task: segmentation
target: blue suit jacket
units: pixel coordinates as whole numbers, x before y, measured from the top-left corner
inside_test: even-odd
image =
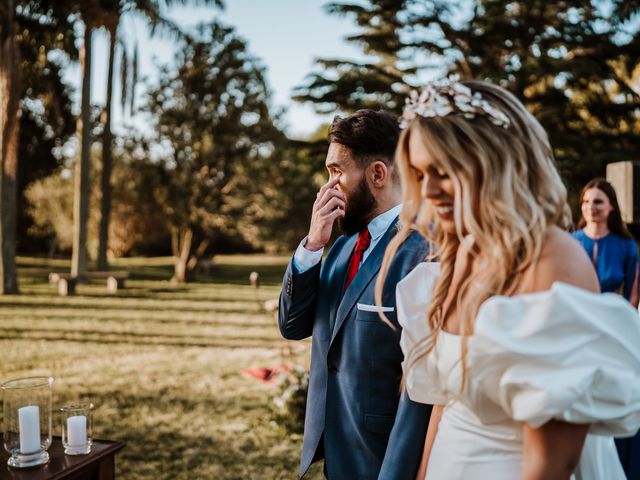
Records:
[[[400,331],[396,318],[395,285],[426,257],[427,243],[417,232],[408,237],[393,260],[385,282],[382,300],[384,306],[394,307],[394,311],[386,314],[398,329],[393,330],[380,319],[378,313],[359,310],[356,303],[373,305],[376,279],[387,244],[396,232],[395,220],[366,259],[346,292],[344,286],[349,260],[355,246],[356,236],[338,238],[323,262],[300,274],[296,273],[291,261],[285,274],[280,298],[279,321],[280,331],[285,338],[297,340],[312,336],[312,351],[300,475],[304,476],[311,463],[324,457],[329,479],[363,480],[368,479],[414,479],[420,462],[431,407],[412,402],[406,394],[400,395],[402,352],[399,345]]]

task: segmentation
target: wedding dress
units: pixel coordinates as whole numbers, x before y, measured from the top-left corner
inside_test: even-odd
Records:
[[[549,291],[512,296],[494,296],[483,303],[475,320],[473,335],[468,338],[467,383],[461,392],[461,336],[440,331],[434,349],[407,371],[406,359],[404,365],[408,395],[414,401],[445,406],[430,456],[426,480],[514,480],[520,478],[523,446],[523,423],[538,427],[553,419],[574,423],[591,423],[582,453],[579,466],[572,478],[579,480],[624,480],[625,476],[617,456],[612,436],[632,436],[640,427],[640,317],[627,301],[614,294],[596,294],[557,281]],[[438,272],[438,263],[421,263],[397,285],[397,305],[398,319],[403,328],[401,344],[405,356],[418,341],[430,337],[426,316]]]

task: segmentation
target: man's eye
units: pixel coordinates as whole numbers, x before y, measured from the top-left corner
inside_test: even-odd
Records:
[[[420,171],[416,170],[415,171],[416,180],[419,182],[422,182],[424,178],[424,174]]]

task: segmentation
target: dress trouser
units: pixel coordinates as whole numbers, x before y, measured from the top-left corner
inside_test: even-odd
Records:
[[[617,449],[620,460],[628,480],[640,479],[640,432],[630,438],[623,438],[615,439]]]

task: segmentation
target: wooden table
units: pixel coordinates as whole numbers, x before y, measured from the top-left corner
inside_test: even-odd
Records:
[[[50,458],[49,464],[25,469],[16,469],[8,467],[7,462],[9,455],[0,443],[0,479],[6,480],[115,480],[115,454],[124,447],[123,443],[112,441],[94,440],[91,452],[86,455],[73,456],[65,455],[60,437],[53,437],[51,446],[48,451]],[[2,437],[0,433],[0,442],[2,442]]]

